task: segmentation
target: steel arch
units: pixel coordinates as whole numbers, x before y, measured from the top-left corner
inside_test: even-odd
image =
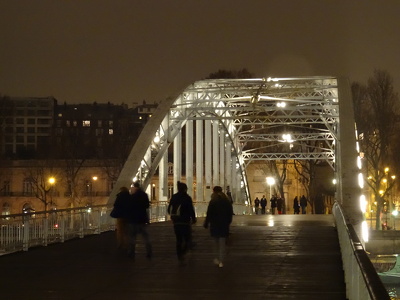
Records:
[[[120,186],[130,186],[133,180],[139,180],[146,189],[169,148],[176,140],[188,122],[211,122],[218,125],[219,135],[227,136],[222,142],[230,145],[232,158],[236,163],[242,187],[244,201],[250,197],[246,176],[246,166],[250,161],[272,159],[278,160],[295,159],[311,159],[324,161],[337,171],[338,143],[340,143],[339,108],[339,98],[338,79],[334,77],[301,77],[299,78],[274,78],[201,80],[190,85],[176,98],[167,99],[161,103],[136,142],[115,185],[109,201],[112,202]],[[285,143],[293,145],[293,151],[288,147],[281,147],[282,151],[278,153],[267,151],[271,143]],[[318,141],[320,145],[311,154],[307,149],[307,143]],[[282,140],[282,134],[286,132],[291,133],[292,141]],[[175,178],[181,178],[181,170],[174,169],[178,173]],[[205,146],[196,144],[196,149]],[[180,161],[177,166],[181,168]]]

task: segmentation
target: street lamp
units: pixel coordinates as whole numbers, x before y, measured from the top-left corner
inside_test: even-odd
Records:
[[[266,180],[267,183],[270,187],[270,200],[272,197],[272,185],[276,184],[275,183],[275,179],[272,177],[267,177]]]

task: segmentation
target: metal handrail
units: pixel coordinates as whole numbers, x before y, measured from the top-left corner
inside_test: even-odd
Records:
[[[112,209],[112,205],[95,205],[89,206],[36,212],[31,211],[20,214],[0,215],[0,255],[6,254],[19,251],[28,251],[29,248],[36,246],[46,246],[52,243],[63,242],[66,240],[74,238],[82,238],[88,235],[99,234],[102,232],[115,230],[115,220],[109,216]],[[169,220],[167,209],[168,205],[167,201],[152,203],[149,209],[149,218],[151,223],[165,221]],[[204,217],[207,210],[208,202],[195,202],[196,214],[199,217]],[[251,206],[246,205],[234,204],[234,210],[235,214],[251,214]]]
[[[352,224],[348,224],[344,216],[343,211],[339,203],[335,202],[333,208],[333,212],[337,229],[342,256],[343,267],[345,275],[346,289],[346,295],[349,300],[390,300],[390,297],[385,287],[379,277],[362,244]]]

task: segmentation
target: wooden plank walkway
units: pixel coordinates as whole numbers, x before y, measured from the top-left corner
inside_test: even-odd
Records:
[[[70,300],[133,299],[137,300],[160,299],[167,300],[178,299],[282,299],[311,300],[315,299],[334,300],[345,299],[345,286],[338,240],[331,215],[255,215],[253,216],[235,216],[231,229],[232,234],[224,267],[219,268],[213,264],[213,242],[208,231],[202,227],[203,218],[193,228],[196,247],[188,254],[186,266],[179,266],[175,253],[175,238],[171,222],[150,224],[149,229],[154,247],[154,256],[152,260],[146,260],[143,246],[138,246],[136,260],[132,260],[115,249],[114,231],[103,234],[32,249],[26,252],[0,256],[0,291],[1,299],[49,299]]]

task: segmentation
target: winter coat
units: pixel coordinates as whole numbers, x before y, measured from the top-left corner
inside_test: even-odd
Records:
[[[144,224],[149,223],[149,218],[147,210],[150,206],[150,202],[147,193],[140,189],[139,188],[136,192],[131,195],[131,198],[128,205],[127,214],[127,219],[129,223],[138,224]]]
[[[232,205],[227,197],[224,193],[213,193],[211,196],[211,200],[208,206],[207,213],[204,225],[207,228],[210,224],[210,233],[212,237],[228,237],[229,233],[229,227],[232,221],[233,209]]]
[[[196,217],[192,199],[186,192],[178,192],[171,197],[168,207],[168,212],[171,216],[171,220],[173,221],[174,225],[183,224],[189,225],[196,222]]]
[[[123,192],[119,192],[116,196],[116,199],[114,203],[113,213],[112,217],[117,218],[127,218],[128,216],[127,211],[128,213],[128,206],[131,199],[131,195],[130,195],[129,191],[121,191]]]

